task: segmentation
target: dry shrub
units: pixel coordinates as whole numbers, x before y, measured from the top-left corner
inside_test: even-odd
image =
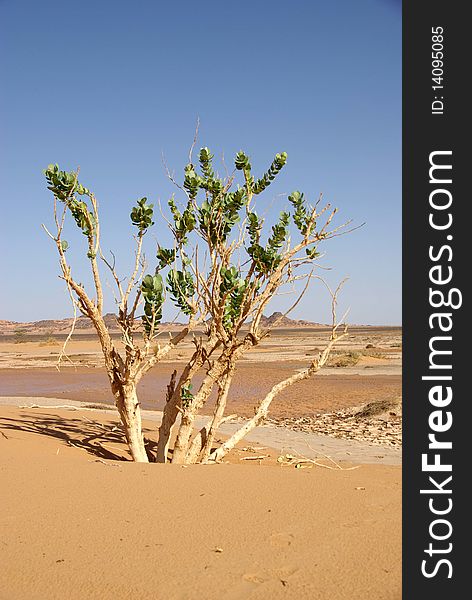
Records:
[[[365,418],[378,417],[387,413],[393,413],[396,415],[401,414],[402,407],[401,398],[394,398],[396,399],[379,400],[368,403],[354,415],[359,418]]]
[[[334,355],[328,362],[328,366],[338,368],[343,368],[357,365],[360,359],[360,355],[358,352],[351,351],[338,355]]]

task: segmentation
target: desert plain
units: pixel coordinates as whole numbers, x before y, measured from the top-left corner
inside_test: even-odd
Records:
[[[22,330],[4,323],[0,336],[0,462],[2,489],[0,599],[109,599],[215,600],[283,598],[384,600],[401,598],[401,328],[353,326],[332,355],[328,366],[313,378],[285,391],[272,404],[267,423],[254,431],[221,464],[181,466],[131,463],[104,370],[99,345],[90,330],[80,329],[69,342],[59,370],[57,364],[67,330],[28,327]],[[277,381],[306,366],[327,340],[328,329],[321,326],[289,325],[272,330],[270,338],[240,361],[228,408],[239,417],[221,427],[219,434],[223,438],[253,413],[255,404]],[[138,390],[144,414],[145,435],[151,448],[154,444],[170,372],[181,367],[193,348],[189,339],[143,379]],[[200,419],[212,412],[211,401]]]

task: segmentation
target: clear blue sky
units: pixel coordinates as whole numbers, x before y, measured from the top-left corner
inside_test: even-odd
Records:
[[[350,307],[350,323],[401,324],[401,4],[392,0],[278,1],[161,1],[83,0],[79,2],[0,0],[1,97],[1,276],[0,319],[22,321],[70,316],[71,308],[58,269],[55,250],[39,224],[51,222],[51,201],[41,170],[52,161],[69,170],[80,164],[82,182],[95,191],[101,205],[104,249],[115,249],[122,273],[127,272],[130,235],[129,214],[132,203],[142,195],[165,203],[173,190],[162,168],[161,154],[180,175],[193,135],[197,115],[201,121],[199,143],[230,159],[241,148],[250,153],[255,170],[264,170],[276,152],[287,150],[290,159],[275,185],[266,195],[269,217],[286,206],[286,198],[279,195],[299,188],[314,200],[320,192],[340,210],[339,222],[350,217],[364,228],[327,244],[324,265],[332,267],[326,278],[333,283],[349,275],[341,305]],[[317,284],[291,316],[321,321],[329,319],[326,293]],[[155,240],[168,235],[155,228],[148,241],[148,257],[152,259]],[[282,308],[285,301],[276,298],[271,309]],[[89,281],[80,267],[74,272],[83,281]],[[113,311],[112,299],[105,308]]]

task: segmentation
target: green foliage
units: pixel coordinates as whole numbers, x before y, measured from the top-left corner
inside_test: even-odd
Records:
[[[218,224],[213,213],[212,207],[210,203],[204,200],[201,205],[198,209],[198,218],[199,226],[201,231],[206,234],[207,238],[214,244],[216,244],[218,237]]]
[[[225,242],[235,224],[240,221],[239,212],[246,202],[246,189],[239,187],[234,191],[225,191],[224,181],[215,176],[212,165],[213,156],[207,148],[202,148],[199,156],[200,164],[204,177],[200,179],[200,187],[207,192],[207,198],[198,209],[198,218],[200,230],[204,233],[209,241],[214,245]]]
[[[191,274],[187,272],[178,270],[170,270],[167,276],[167,288],[170,293],[172,298],[175,303],[182,311],[185,315],[192,315],[193,310],[190,304],[189,299],[195,294],[195,285]]]
[[[244,188],[238,188],[236,191],[227,193],[223,198],[222,208],[223,214],[223,224],[222,233],[223,239],[226,239],[232,229],[237,222],[239,222],[239,212],[245,203],[246,197]]]
[[[286,163],[288,157],[287,152],[277,153],[268,170],[261,178],[255,181],[253,176],[251,174],[251,164],[248,156],[242,151],[237,153],[235,160],[235,166],[237,170],[241,170],[244,172],[246,183],[250,192],[257,195],[264,191],[269,186],[279,173]]]
[[[293,216],[293,220],[297,228],[303,236],[307,233],[309,223],[310,215],[308,214],[306,204],[304,198],[304,194],[298,191],[294,191],[288,198],[290,202],[295,209]]]
[[[205,234],[208,240],[214,245],[225,240],[231,231],[232,227],[238,222],[239,218],[238,212],[243,205],[244,189],[239,189],[232,193],[224,191],[224,181],[215,175],[212,164],[213,155],[210,153],[209,149],[205,147],[200,150],[199,157],[199,161],[203,177],[198,177],[198,186],[207,192],[207,199],[198,207],[197,212],[198,221],[201,232]]]
[[[44,171],[48,185],[48,187],[59,201],[64,202],[69,209],[77,225],[82,231],[84,235],[90,238],[95,233],[96,225],[94,215],[89,211],[86,202],[75,199],[75,194],[91,196],[91,192],[86,188],[80,184],[77,178],[77,173],[73,172],[60,171],[58,164],[50,164]]]
[[[260,236],[261,231],[263,223],[262,219],[259,219],[255,212],[251,212],[248,216],[247,232],[248,230],[251,246],[255,245],[259,242]]]
[[[274,252],[280,249],[283,245],[287,239],[288,235],[288,229],[290,218],[290,214],[284,211],[280,213],[279,221],[272,227],[272,234],[268,241],[268,249]]]
[[[231,332],[242,313],[244,300],[250,290],[255,292],[280,265],[289,239],[290,219],[307,244],[310,233],[312,209],[305,201],[303,193],[295,190],[287,197],[294,210],[292,216],[284,210],[262,243],[264,222],[251,207],[251,196],[261,194],[275,179],[287,162],[287,152],[277,153],[266,172],[258,179],[253,178],[250,157],[243,150],[237,153],[234,160],[236,171],[241,171],[245,179],[234,189],[230,190],[232,179],[222,178],[214,171],[213,155],[206,146],[199,150],[197,167],[190,163],[185,166],[183,187],[187,193],[188,200],[184,209],[178,207],[173,196],[168,202],[172,216],[171,227],[176,243],[174,250],[158,246],[156,274],[144,277],[141,287],[144,304],[143,322],[146,333],[150,334],[155,326],[161,321],[166,289],[177,307],[186,315],[192,315],[195,309],[192,299],[195,294],[195,283],[188,266],[191,262],[186,253],[190,235],[196,228],[207,243],[210,255],[219,257],[220,263],[228,264],[221,258],[233,251],[228,245],[235,237],[235,228],[244,211],[247,217],[246,234],[246,250],[250,259],[246,278],[237,267],[220,267],[221,282],[219,292],[224,308],[223,324],[227,332]],[[93,244],[96,227],[94,214],[78,196],[89,196],[94,206],[94,196],[77,180],[77,173],[61,171],[56,163],[45,170],[48,187],[58,200],[66,204],[78,226],[89,239],[89,257],[94,258]],[[153,224],[153,205],[144,197],[137,201],[130,214],[131,221],[142,236]],[[315,260],[319,255],[316,244],[305,248],[307,260]],[[158,271],[171,267],[164,281]],[[61,245],[63,251],[67,251],[68,243],[64,240]],[[177,256],[182,265],[180,270],[176,269]],[[203,192],[202,202],[196,200],[199,192]]]
[[[96,227],[96,223],[94,215],[89,211],[85,202],[72,199],[67,204],[76,223],[86,237],[91,237],[95,233]]]
[[[207,147],[200,149],[199,157],[199,161],[203,177],[199,177],[199,186],[211,195],[214,202],[216,202],[223,191],[224,187],[224,183],[222,179],[216,176],[213,170],[212,162],[213,156]]]
[[[141,291],[144,301],[144,314],[142,318],[145,332],[149,335],[154,327],[162,320],[162,309],[164,301],[164,285],[161,275],[157,274],[155,275],[146,275],[143,280],[141,286]]]
[[[254,194],[258,194],[265,190],[272,182],[286,163],[287,159],[287,155],[286,151],[276,155],[269,169],[263,176],[261,179],[259,179],[253,183],[252,190]]]
[[[195,171],[194,167],[190,162],[185,168],[184,184],[183,185],[184,189],[188,192],[190,198],[195,199],[197,195],[200,185],[203,179],[197,175]]]
[[[188,240],[188,234],[194,230],[196,223],[195,216],[193,212],[193,208],[190,202],[188,203],[186,208],[182,214],[176,206],[173,196],[168,202],[174,221],[174,230],[177,242],[180,244],[186,244]]]
[[[222,180],[217,178],[201,179],[199,183],[200,187],[210,193],[213,199],[217,199],[222,192],[224,187]]]
[[[137,206],[132,209],[130,216],[132,223],[137,226],[141,235],[145,233],[146,230],[154,224],[152,220],[153,216],[153,204],[147,204],[147,199],[148,198],[144,197],[137,201]]]
[[[221,190],[214,194],[212,199],[203,201],[198,210],[198,220],[200,229],[214,246],[219,242],[225,242],[232,230],[234,226],[240,219],[239,212],[244,205],[245,195],[245,189],[239,188],[233,192],[220,193]]]
[[[286,212],[281,212],[278,222],[272,228],[272,233],[265,247],[259,243],[262,223],[255,213],[250,213],[247,228],[251,244],[247,249],[248,253],[254,261],[256,272],[266,275],[269,275],[280,264],[282,257],[279,251],[288,239],[290,214]]]
[[[163,248],[159,246],[156,256],[159,261],[158,270],[160,270],[170,265],[175,262],[176,256],[176,251],[173,249],[169,249]]]
[[[65,202],[75,194],[82,195],[90,195],[90,191],[79,183],[77,177],[77,173],[73,172],[60,171],[58,164],[50,164],[43,172],[46,177],[48,187],[59,200]]]
[[[249,158],[243,151],[239,151],[241,152],[238,152],[235,158],[235,166],[237,170],[241,170],[250,172],[251,168],[251,164],[249,160]]]
[[[194,397],[193,393],[192,392],[192,383],[188,383],[181,386],[180,394],[181,398],[181,402],[183,407],[188,407],[191,403]]]
[[[233,266],[228,269],[222,267],[220,272],[221,276],[220,293],[220,297],[225,299],[223,324],[226,330],[230,331],[241,314],[242,304],[248,283],[241,275],[237,268]]]
[[[174,228],[179,244],[187,244],[187,235],[196,226],[195,215],[198,222],[199,229],[212,246],[225,243],[234,227],[240,220],[240,211],[248,203],[248,195],[252,193],[259,194],[272,182],[285,164],[288,156],[285,152],[276,155],[269,168],[262,178],[254,182],[254,178],[251,174],[251,164],[248,156],[242,151],[238,152],[235,158],[235,166],[237,170],[243,170],[245,177],[245,186],[232,191],[225,189],[225,182],[215,174],[213,167],[213,155],[208,148],[204,146],[199,153],[199,162],[201,175],[197,174],[195,167],[191,162],[185,167],[183,188],[188,192],[190,201],[183,215],[178,209],[173,198],[169,202],[174,221]],[[205,200],[194,208],[199,189],[205,190],[206,194]]]
[[[200,150],[199,156],[199,160],[202,172],[205,178],[208,180],[214,179],[214,174],[212,166],[212,160],[214,157],[210,152],[210,150],[206,147]]]
[[[306,254],[309,259],[316,259],[321,254],[317,251],[317,247],[315,246],[311,248],[306,248]]]
[[[213,168],[213,155],[207,147],[200,149],[199,162],[202,175],[196,173],[194,165],[189,164],[185,167],[184,186],[192,201],[196,199],[199,188],[206,191],[206,199],[196,207],[196,215],[200,231],[213,247],[226,241],[234,227],[240,220],[240,211],[248,202],[250,193],[259,194],[269,186],[287,162],[287,152],[277,153],[267,172],[255,182],[251,172],[251,165],[248,155],[241,151],[237,153],[234,162],[236,169],[244,172],[246,185],[233,191],[225,190],[224,181],[215,175]],[[186,211],[190,217],[186,223],[185,214],[181,214],[172,198],[169,203],[174,220],[174,226],[179,243],[185,244],[187,240],[187,235],[196,225],[192,206],[189,202]],[[287,228],[286,217],[284,221],[273,234],[265,258],[263,248],[254,248],[255,254],[260,255],[261,270],[270,270],[270,265],[274,263],[275,250],[281,246],[279,238]],[[249,231],[252,236],[251,246],[257,245],[260,227],[254,220],[251,212],[248,217],[251,221]]]

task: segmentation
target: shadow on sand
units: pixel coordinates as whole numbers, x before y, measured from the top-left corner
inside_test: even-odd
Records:
[[[21,431],[54,438],[61,440],[68,445],[83,449],[93,456],[103,459],[122,461],[131,461],[127,448],[125,436],[121,424],[114,422],[102,423],[86,417],[70,418],[38,412],[30,413],[24,412],[21,419],[0,417],[0,430],[7,431]],[[146,448],[151,461],[153,460],[152,451],[156,443],[146,438]],[[116,452],[107,447],[117,445]]]

